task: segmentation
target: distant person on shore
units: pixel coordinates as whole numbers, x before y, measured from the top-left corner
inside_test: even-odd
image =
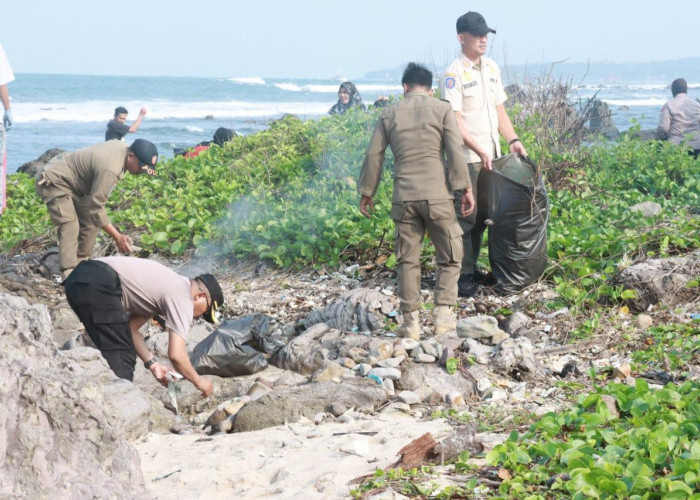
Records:
[[[685,79],[679,78],[672,82],[671,89],[673,98],[662,106],[660,121],[656,133],[656,139],[667,140],[675,144],[684,143],[689,149],[689,154],[697,158],[700,151],[700,103],[687,95],[687,83]]]
[[[378,108],[384,108],[388,106],[389,106],[390,102],[389,98],[384,96],[380,96],[373,102],[373,107]]]
[[[405,69],[402,79],[404,99],[383,110],[367,149],[358,184],[361,214],[369,218],[374,208],[373,199],[382,176],[386,147],[390,146],[394,156],[394,185],[391,213],[395,226],[395,249],[398,266],[398,294],[405,323],[397,330],[401,336],[419,340],[421,331],[419,322],[421,273],[420,258],[422,244],[426,228],[434,245],[438,271],[436,280],[434,300],[434,335],[441,335],[457,327],[451,308],[457,300],[457,283],[462,255],[461,230],[457,221],[453,201],[455,192],[460,192],[460,213],[465,217],[475,209],[468,169],[462,146],[463,142],[450,104],[429,95],[434,77],[428,69],[412,62]]]
[[[82,261],[64,283],[68,303],[80,319],[89,335],[114,373],[120,378],[132,381],[137,354],[144,365],[161,384],[167,385],[169,373],[175,371],[185,377],[206,397],[212,393],[213,385],[211,381],[199,375],[192,366],[187,352],[186,341],[193,318],[202,318],[211,323],[216,323],[216,311],[224,304],[224,295],[214,275],[204,274],[191,279],[181,275],[155,261],[130,257],[116,256]],[[158,361],[148,348],[139,330],[147,320],[157,315],[163,317],[168,331],[168,356],[174,368]]]
[[[350,109],[356,108],[364,111],[366,108],[356,87],[352,82],[347,81],[341,84],[338,91],[338,100],[336,104],[335,103],[327,113],[331,115],[338,114],[342,115]]]
[[[481,169],[492,170],[491,161],[501,155],[499,135],[503,136],[512,153],[527,155],[526,150],[516,134],[504,106],[506,98],[498,65],[492,60],[484,56],[488,45],[488,34],[497,32],[486,24],[484,17],[476,12],[468,12],[458,18],[456,24],[457,38],[461,46],[462,55],[448,66],[441,82],[442,95],[452,105],[463,140],[477,209],[467,217],[457,215],[463,231],[464,254],[459,281],[459,296],[470,297],[475,295],[481,275],[477,266],[487,215],[482,207],[487,207],[489,194],[479,181]],[[461,193],[455,193],[455,199],[461,198]]]
[[[239,135],[232,129],[220,127],[214,133],[212,141],[204,141],[199,143],[194,147],[185,149],[179,148],[174,149],[174,154],[177,156],[183,156],[186,158],[190,158],[198,156],[199,154],[208,149],[213,145],[221,147]]]
[[[143,119],[147,113],[145,106],[140,109],[138,118],[130,125],[126,124],[128,114],[128,110],[120,105],[115,110],[113,119],[108,122],[105,134],[105,142],[113,139],[122,140],[127,133],[135,133],[139,128]]]
[[[135,175],[143,173],[155,175],[158,153],[156,146],[147,140],[138,139],[130,146],[122,141],[109,141],[55,157],[36,175],[36,192],[45,201],[51,220],[58,226],[59,264],[64,278],[68,276],[79,262],[90,257],[100,228],[113,238],[120,252],[127,254],[131,253],[131,238],[119,232],[111,222],[105,210],[105,205],[113,188],[128,173]]]
[[[13,118],[7,84],[14,80],[14,75],[2,45],[0,43],[0,99],[4,109],[2,123],[0,127],[0,217],[6,207],[6,181],[7,167],[6,144],[6,131],[10,129],[13,123]]]

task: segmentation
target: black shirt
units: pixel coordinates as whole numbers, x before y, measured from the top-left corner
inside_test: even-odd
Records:
[[[116,139],[121,140],[129,131],[130,126],[126,124],[120,122],[115,119],[111,119],[107,125],[107,129],[105,133],[105,141]]]

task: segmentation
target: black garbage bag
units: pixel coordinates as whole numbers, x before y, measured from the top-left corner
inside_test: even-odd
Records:
[[[481,174],[486,176],[490,196],[486,222],[489,227],[489,259],[493,276],[498,281],[494,291],[504,295],[516,293],[539,279],[547,266],[547,225],[549,213],[549,204],[546,189],[539,168],[528,158],[515,154],[511,154],[494,160],[492,172],[482,169]]]
[[[270,321],[268,317],[260,314],[223,321],[217,329],[195,346],[191,359],[193,366],[198,373],[228,377],[253,374],[266,368],[268,364],[267,358],[264,353],[273,354],[284,345],[281,341],[268,336]]]

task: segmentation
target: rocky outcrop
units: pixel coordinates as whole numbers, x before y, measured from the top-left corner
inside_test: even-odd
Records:
[[[59,351],[54,348],[51,336],[51,319],[45,305],[29,305],[23,298],[0,293],[0,429],[0,498],[142,498],[146,493],[138,455],[128,440],[144,434],[148,430],[149,402],[133,384],[115,377],[97,350],[87,348]]]
[[[612,112],[606,102],[596,99],[591,103],[589,127],[592,134],[600,134],[609,139],[615,139],[619,136],[619,132],[612,119]]]
[[[58,148],[53,148],[46,151],[39,157],[35,160],[26,163],[18,167],[17,171],[22,172],[30,176],[34,177],[38,171],[42,170],[51,159],[58,155],[66,152],[65,150]]]
[[[234,426],[234,430],[240,432],[257,430],[299,420],[302,416],[311,419],[319,412],[326,412],[334,404],[339,404],[349,408],[365,408],[370,411],[388,399],[388,395],[384,388],[371,379],[345,379],[341,384],[330,382],[311,384],[294,387],[284,392],[272,392],[244,406],[236,415]]]

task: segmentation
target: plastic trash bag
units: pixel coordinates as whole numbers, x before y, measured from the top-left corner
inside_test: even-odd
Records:
[[[272,338],[268,336],[270,320],[267,316],[259,314],[223,321],[217,329],[195,346],[191,359],[193,366],[198,373],[228,377],[253,374],[266,368],[268,364],[267,358],[264,353],[273,354],[283,346],[283,342]]]
[[[528,158],[513,153],[494,160],[492,171],[482,170],[480,175],[486,175],[489,192],[489,204],[486,223],[489,227],[489,259],[493,276],[497,281],[496,292],[503,295],[516,293],[539,279],[547,266],[547,225],[549,213],[549,203],[544,183],[539,168]]]

